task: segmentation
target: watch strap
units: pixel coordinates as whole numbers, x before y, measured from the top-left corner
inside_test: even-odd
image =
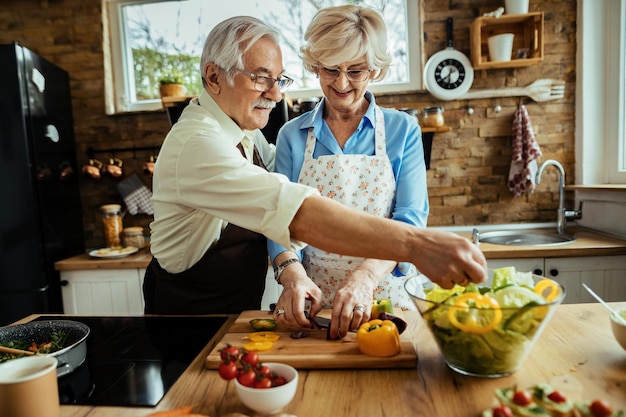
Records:
[[[280,284],[280,277],[285,268],[289,265],[296,262],[300,262],[298,258],[291,258],[284,261],[277,266],[274,267],[274,276],[276,281]]]

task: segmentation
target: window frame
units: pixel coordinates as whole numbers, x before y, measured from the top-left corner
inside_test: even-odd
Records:
[[[125,50],[125,33],[123,29],[121,7],[130,4],[139,4],[148,2],[157,3],[172,0],[103,0],[103,15],[105,62],[105,108],[107,114],[163,110],[161,100],[156,99],[133,102],[128,99],[134,86],[130,85],[126,75],[126,69],[131,61],[130,51]],[[368,89],[376,94],[400,93],[424,90],[422,73],[425,61],[423,30],[423,0],[404,0],[406,7],[407,38],[409,42],[409,54],[408,58],[409,74],[409,82],[402,83],[384,84],[384,81],[370,83]],[[296,90],[292,87],[287,93],[289,97],[295,99],[323,95],[320,88]]]

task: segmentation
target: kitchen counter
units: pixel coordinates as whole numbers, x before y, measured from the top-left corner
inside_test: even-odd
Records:
[[[467,377],[451,371],[444,362],[431,335],[417,312],[404,313],[419,357],[416,369],[352,370],[301,370],[297,394],[284,412],[302,417],[333,416],[364,416],[387,415],[395,417],[414,416],[478,417],[483,409],[492,405],[495,388],[514,386],[527,387],[542,382],[548,382],[558,386],[573,398],[593,399],[602,397],[610,401],[614,407],[626,408],[626,353],[613,338],[607,311],[598,303],[560,306],[521,369],[511,376],[495,379]],[[61,406],[61,417],[133,417],[144,416],[156,410],[170,409],[189,404],[195,405],[194,411],[213,417],[221,417],[231,413],[253,414],[238,400],[233,382],[223,381],[215,370],[208,370],[204,367],[205,359],[211,348],[210,343],[198,356],[156,408],[141,408]],[[612,303],[613,306],[625,306],[625,303]]]
[[[620,239],[584,229],[570,227],[567,232],[577,237],[575,242],[557,246],[511,246],[481,243],[480,247],[487,259],[553,257],[597,256],[614,255],[626,255],[626,240]],[[115,269],[138,268],[146,268],[151,260],[150,248],[144,248],[136,253],[123,258],[109,259],[93,258],[86,253],[68,258],[55,263],[55,268],[60,271],[77,270]],[[457,232],[462,236],[471,239],[471,232]],[[540,228],[531,230],[553,232],[555,228],[549,229]],[[507,230],[507,226],[503,226],[501,230]]]

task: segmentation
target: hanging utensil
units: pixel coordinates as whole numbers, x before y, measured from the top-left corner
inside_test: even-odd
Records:
[[[523,87],[513,87],[494,89],[489,89],[469,91],[458,98],[459,100],[470,99],[509,97],[526,96],[537,102],[542,102],[564,98],[565,88],[565,81],[552,79],[539,79],[527,86]]]

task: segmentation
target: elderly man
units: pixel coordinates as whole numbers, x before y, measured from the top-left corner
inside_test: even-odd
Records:
[[[289,181],[285,176],[273,173],[274,151],[259,131],[268,121],[271,110],[292,81],[285,76],[277,32],[255,18],[240,16],[223,21],[214,28],[206,39],[201,61],[204,91],[187,106],[165,139],[155,166],[153,185],[154,221],[151,225],[151,247],[153,259],[146,272],[144,287],[146,313],[181,314],[232,313],[259,308],[267,269],[266,236],[287,248],[301,248],[305,242],[335,253],[414,263],[420,271],[446,288],[456,283],[480,282],[486,278],[486,261],[481,252],[467,240],[450,233],[418,228],[407,224],[358,212],[319,195],[316,189]],[[304,310],[307,299],[316,307],[320,301],[315,294],[296,294],[294,305],[280,306],[275,313],[294,326],[309,327],[309,322]],[[337,314],[350,318],[342,321],[342,334],[355,313],[361,314],[362,306],[344,305]],[[277,274],[296,266],[299,260],[289,255],[276,257]]]

